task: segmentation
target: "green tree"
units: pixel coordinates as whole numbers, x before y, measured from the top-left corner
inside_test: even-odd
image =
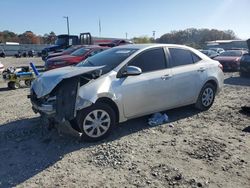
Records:
[[[237,39],[236,35],[235,34],[232,30],[223,31],[215,29],[199,29],[191,28],[187,29],[178,31],[172,31],[163,35],[155,41],[161,43],[165,43],[182,44],[190,46],[196,48],[202,48],[205,46],[205,42],[209,41],[218,40],[226,40]]]

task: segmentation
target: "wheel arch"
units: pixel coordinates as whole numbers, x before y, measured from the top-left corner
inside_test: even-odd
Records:
[[[217,81],[213,79],[210,79],[206,81],[204,85],[208,83],[211,83],[215,88],[215,93],[217,93],[218,86],[218,82]]]
[[[107,97],[100,97],[102,98],[98,98],[95,103],[103,103],[107,104],[114,110],[115,114],[115,120],[117,124],[119,121],[119,111],[118,107],[115,102],[111,99]]]

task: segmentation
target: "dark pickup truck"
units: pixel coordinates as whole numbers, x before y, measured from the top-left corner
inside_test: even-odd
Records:
[[[69,47],[73,45],[85,44],[88,45],[92,44],[92,38],[90,33],[81,33],[80,36],[74,35],[68,35],[66,34],[58,35],[54,45],[49,46],[43,49],[41,55],[43,60],[46,60],[47,56],[51,53],[58,52],[60,52]]]

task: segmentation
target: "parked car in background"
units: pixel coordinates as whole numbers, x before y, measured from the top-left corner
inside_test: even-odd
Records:
[[[241,59],[240,62],[240,76],[245,77],[250,77],[250,53],[246,53],[248,54],[244,54]]]
[[[220,62],[223,66],[223,70],[230,71],[238,71],[240,68],[240,60],[242,56],[243,55],[247,53],[247,51],[241,50],[228,50],[224,52],[223,52],[218,56],[213,59],[216,60]]]
[[[61,52],[57,52],[49,54],[45,59],[45,61],[50,58],[51,58],[63,55],[67,55],[72,53],[78,49],[84,47],[84,45],[74,45],[70,46],[70,47],[66,49]]]
[[[89,58],[75,66],[60,68],[56,70],[47,71],[37,78],[32,84],[30,97],[34,112],[43,114],[45,118],[50,118],[50,121],[55,121],[62,125],[62,122],[69,121],[74,128],[82,133],[82,138],[89,141],[96,141],[102,139],[108,135],[116,124],[134,118],[165,110],[193,104],[200,110],[207,110],[212,106],[215,96],[221,89],[223,85],[223,76],[222,67],[219,62],[211,59],[199,51],[189,47],[180,45],[154,44],[136,44],[134,45],[125,45],[112,48]]]
[[[22,56],[22,54],[20,50],[18,50],[16,54],[14,56],[17,58],[21,58]]]
[[[51,45],[43,49],[41,55],[44,62],[49,54],[50,53],[61,51],[67,48],[72,45],[78,45],[79,43],[79,37],[77,35],[73,35],[61,34],[63,35],[58,35],[54,45]]]
[[[83,60],[98,53],[103,51],[104,50],[108,49],[108,47],[104,47],[92,45],[88,45],[90,46],[85,46],[79,49],[68,55],[62,55],[60,56],[47,59],[45,63],[45,70],[49,70],[57,68],[71,65],[75,65],[82,61]]]
[[[103,46],[113,47],[123,45],[130,44],[134,44],[132,42],[128,40],[118,39],[116,40],[114,40],[110,43],[102,45]]]
[[[220,54],[212,50],[200,50],[202,53],[206,55],[212,59],[220,55]]]
[[[28,57],[33,57],[35,55],[35,51],[33,50],[29,50],[28,53]]]
[[[0,57],[6,58],[5,57],[6,55],[4,50],[2,48],[0,51]]]
[[[223,48],[209,48],[209,50],[211,50],[215,51],[215,52],[220,54],[221,53],[225,51]]]

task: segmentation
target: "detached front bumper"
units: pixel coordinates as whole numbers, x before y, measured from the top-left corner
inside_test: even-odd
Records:
[[[32,105],[32,109],[35,113],[39,113],[43,115],[45,115],[52,116],[56,114],[55,101],[56,100],[44,103],[39,99],[38,99],[34,93],[35,92],[31,92],[31,94],[27,96],[30,100]]]
[[[56,114],[56,110],[54,109],[53,105],[48,104],[44,104],[38,105],[34,103],[32,103],[32,108],[35,113],[39,112],[39,113],[48,115],[52,116],[50,115]]]

